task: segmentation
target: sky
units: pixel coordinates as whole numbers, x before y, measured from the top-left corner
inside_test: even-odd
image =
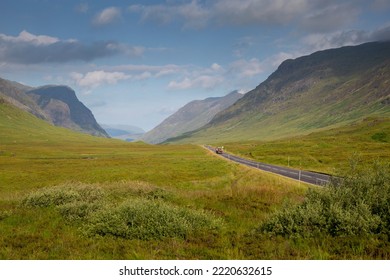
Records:
[[[78,97],[93,113],[100,124],[135,125],[148,131],[190,101],[225,95],[235,90],[245,93],[263,82],[285,59],[294,58],[320,50],[374,41],[390,39],[390,0],[164,0],[139,1],[135,0],[100,1],[60,0],[0,0],[0,77],[32,86],[55,85],[67,85],[74,89]]]

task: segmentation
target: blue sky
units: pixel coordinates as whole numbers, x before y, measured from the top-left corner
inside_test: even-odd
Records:
[[[0,77],[35,86],[50,84],[65,84],[73,88],[81,101],[91,109],[99,123],[136,125],[146,130],[151,129],[179,108],[192,100],[225,95],[234,90],[249,91],[266,79],[283,60],[309,54],[318,50],[373,41],[390,39],[390,0],[295,0],[170,0],[152,1],[122,0],[118,1],[32,0],[1,0],[0,5]]]

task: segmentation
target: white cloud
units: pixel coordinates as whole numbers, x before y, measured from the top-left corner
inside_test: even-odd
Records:
[[[285,0],[264,0],[260,1],[256,0],[220,0],[205,2],[194,0],[190,2],[184,3],[167,2],[166,4],[152,5],[132,5],[128,8],[131,12],[140,13],[142,21],[155,21],[166,24],[178,20],[183,22],[184,27],[200,28],[206,26],[211,22],[223,25],[240,25],[266,23],[267,24],[274,23],[283,24],[299,17],[305,14],[309,7],[309,0],[299,0],[295,1]]]
[[[184,28],[193,28],[197,29],[206,27],[211,25],[230,26],[257,25],[255,26],[294,25],[298,29],[303,29],[310,32],[333,32],[355,21],[363,8],[363,0],[329,0],[325,1],[321,0],[239,0],[221,0],[207,1],[193,0],[191,1],[168,1],[164,4],[150,5],[131,5],[128,11],[140,14],[141,21],[152,21],[164,24],[168,24],[174,22],[180,22]],[[388,0],[375,0],[374,7],[380,7],[388,6]],[[240,49],[236,49],[236,55],[240,56]]]
[[[168,84],[168,88],[171,89],[178,90],[182,90],[192,88],[194,86],[194,82],[192,81],[187,77],[181,81],[177,82],[178,81],[172,81]]]
[[[104,9],[104,10],[97,14],[93,20],[93,24],[99,26],[107,25],[112,23],[121,19],[121,11],[119,8],[115,7],[111,7]]]
[[[218,65],[220,64],[214,63],[211,65],[211,69],[214,71],[219,71],[223,70],[222,66]]]
[[[88,45],[83,44],[74,39],[62,40],[58,38],[45,35],[38,35],[32,34],[24,30],[17,36],[11,36],[0,33],[0,61],[10,63],[23,64],[56,63],[75,61],[91,61],[99,58],[122,54],[133,57],[142,56],[146,49],[140,46],[132,46],[115,42],[94,42]]]
[[[314,52],[314,51],[327,49],[340,47],[350,45],[355,45],[360,44],[366,42],[373,41],[390,40],[390,25],[388,25],[372,31],[358,30],[341,31],[324,34],[311,34],[306,36],[301,40],[306,48],[308,53]]]
[[[179,90],[183,90],[199,88],[200,89],[213,89],[222,84],[225,80],[225,76],[226,72],[224,68],[220,64],[216,63],[213,63],[208,67],[182,66],[176,73],[182,77],[172,81],[168,85],[168,89]]]
[[[180,73],[186,73],[186,66],[181,66],[173,64],[161,65],[145,65],[139,64],[141,65],[131,64],[127,64],[125,65],[121,65],[105,67],[105,69],[112,71],[129,72],[136,76],[139,75],[143,75],[144,78],[147,74],[147,76],[152,77],[152,76],[157,78],[169,75]]]
[[[187,77],[186,77],[180,81],[171,81],[168,85],[168,89],[177,90],[184,90],[198,88],[208,89],[212,89],[224,82],[224,78],[221,76],[213,76],[201,75],[203,76],[196,77],[191,79]]]
[[[262,63],[256,58],[251,58],[253,59],[247,60],[243,59],[237,60],[231,63],[229,70],[232,73],[240,77],[247,77],[249,78],[257,75],[263,72],[264,71]]]
[[[390,24],[383,26],[374,31],[370,32],[369,41],[386,41],[390,40]]]
[[[246,89],[240,89],[236,91],[238,92],[238,93],[243,95],[244,94],[250,91],[251,89],[250,90]]]
[[[356,20],[361,11],[360,8],[355,5],[351,2],[345,3],[341,2],[339,3],[331,4],[320,8],[314,9],[303,16],[300,25],[306,30],[312,32],[319,32],[323,33],[330,32],[337,30],[348,25]]]
[[[147,71],[144,72],[138,75],[134,76],[134,79],[137,80],[143,80],[148,79],[154,76],[149,72]]]
[[[198,28],[205,27],[207,23],[208,19],[210,15],[210,10],[203,6],[197,0],[193,0],[188,3],[173,4],[145,5],[132,5],[128,8],[130,12],[141,13],[141,21],[155,21],[159,23],[166,24],[170,23],[176,20],[184,21],[184,28]]]
[[[35,35],[23,30],[19,35],[15,37],[13,36],[8,36],[4,34],[0,34],[0,41],[12,43],[28,43],[37,46],[41,46],[53,44],[60,41],[58,38],[44,35]]]
[[[297,57],[301,55],[289,53],[284,52],[280,52],[273,56],[268,59],[269,64],[276,68],[277,67],[284,61],[288,59],[296,58]]]
[[[292,1],[288,0],[264,0],[260,1],[254,0],[243,0],[239,1],[233,0],[217,0],[213,8],[214,12],[214,16],[219,24],[230,25],[267,24],[285,24],[305,13],[308,8],[308,0],[303,0]]]
[[[95,88],[101,85],[106,84],[115,84],[120,81],[123,80],[129,79],[133,76],[126,74],[122,72],[108,72],[101,70],[97,71],[95,71],[89,72],[83,75],[83,74],[76,72],[69,73],[71,78],[78,86],[88,88]]]
[[[115,43],[109,43],[107,46],[108,49],[131,57],[137,57],[142,56],[145,52],[145,47],[139,46],[130,46],[125,44]]]
[[[155,77],[161,77],[177,73],[178,71],[179,70],[175,67],[171,68],[172,67],[168,67],[164,68],[158,71],[155,75]]]

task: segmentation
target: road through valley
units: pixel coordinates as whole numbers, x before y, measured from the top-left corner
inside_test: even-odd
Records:
[[[300,170],[274,165],[264,163],[246,159],[224,152],[218,155],[229,160],[265,171],[270,172],[277,174],[300,181],[311,184],[316,185],[323,186],[329,183],[331,179],[330,175],[309,171]],[[207,149],[215,153],[215,148],[208,146],[203,146]]]

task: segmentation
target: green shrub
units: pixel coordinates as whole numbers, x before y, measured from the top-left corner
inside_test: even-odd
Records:
[[[88,216],[102,208],[102,205],[99,203],[95,203],[80,201],[75,201],[77,202],[66,203],[68,204],[61,205],[58,207],[61,214],[68,220],[73,221],[82,220],[88,218]]]
[[[103,191],[99,188],[92,186],[80,184],[76,184],[67,184],[46,188],[41,189],[29,195],[22,201],[22,205],[26,207],[43,207],[60,206],[76,202],[84,202],[88,203],[100,199],[104,195]]]
[[[276,235],[288,236],[307,237],[315,236],[319,234],[325,234],[333,236],[349,236],[356,235],[361,236],[381,233],[390,234],[390,165],[375,163],[369,167],[353,162],[351,166],[350,172],[329,186],[321,189],[317,188],[309,190],[303,203],[299,205],[295,206],[284,207],[281,211],[277,213],[261,226],[260,230]]]
[[[167,203],[164,199],[170,196],[170,193],[162,189],[157,188],[140,193],[140,198],[134,198],[128,199],[117,206],[117,200],[112,197],[106,196],[100,188],[94,186],[71,183],[49,188],[45,188],[32,193],[25,198],[21,204],[25,207],[53,207],[58,210],[65,219],[71,222],[82,222],[80,230],[89,236],[94,236],[98,235],[103,236],[108,235],[131,239],[149,240],[154,239],[161,239],[165,237],[184,238],[190,235],[204,232],[208,234],[218,229],[222,226],[222,221],[216,218],[207,212],[199,210],[194,210],[176,206]]]
[[[70,221],[76,221],[86,219],[92,213],[102,208],[102,200],[104,193],[99,187],[75,183],[69,183],[67,184],[41,189],[29,195],[21,202],[24,207],[56,207],[65,218]]]
[[[85,229],[86,234],[90,236],[99,235],[103,236],[109,235],[131,239],[139,239],[143,240],[160,239],[167,237],[185,238],[191,234],[195,234],[204,231],[213,231],[221,227],[222,221],[203,211],[198,211],[174,206],[162,201],[158,200],[151,201],[146,199],[133,199],[125,202],[119,206],[104,209],[93,214],[88,224]]]
[[[23,200],[22,204],[27,207],[43,207],[58,206],[75,201],[80,200],[81,198],[79,193],[73,190],[69,189],[69,190],[62,188],[56,188],[54,187],[52,188],[43,189],[31,194]]]

